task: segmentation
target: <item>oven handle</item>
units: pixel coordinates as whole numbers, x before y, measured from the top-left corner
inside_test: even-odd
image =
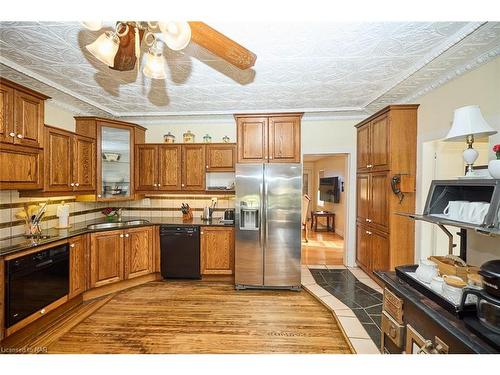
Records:
[[[43,267],[44,266],[50,264],[54,262],[53,259],[50,259],[46,261],[35,265],[35,268]]]

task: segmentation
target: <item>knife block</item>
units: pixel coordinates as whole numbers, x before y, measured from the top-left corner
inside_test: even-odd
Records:
[[[193,209],[189,208],[187,213],[183,213],[182,218],[183,221],[185,222],[192,221],[193,217],[192,210]]]

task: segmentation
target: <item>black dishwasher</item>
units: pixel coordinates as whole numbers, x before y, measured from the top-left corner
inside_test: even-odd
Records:
[[[199,227],[193,226],[161,225],[160,230],[161,260],[161,274],[163,278],[174,278],[201,279],[200,268],[200,244]]]

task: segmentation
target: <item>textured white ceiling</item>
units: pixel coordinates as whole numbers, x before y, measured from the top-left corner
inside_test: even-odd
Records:
[[[500,54],[500,23],[437,22],[433,23],[272,23],[211,23],[212,26],[257,54],[257,62],[252,70],[241,71],[192,43],[182,52],[174,52],[165,48],[168,78],[164,81],[151,80],[143,76],[141,72],[119,72],[109,69],[90,55],[84,47],[101,33],[84,30],[78,22],[0,22],[0,74],[52,96],[56,102],[79,113],[143,119],[153,116],[165,116],[195,114],[221,114],[258,111],[291,111],[326,112],[341,115],[365,115],[389,103],[404,102]]]

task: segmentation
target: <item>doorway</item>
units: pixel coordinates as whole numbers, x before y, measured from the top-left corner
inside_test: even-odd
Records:
[[[347,231],[347,214],[349,187],[349,173],[348,154],[336,153],[337,154],[303,155],[303,193],[308,195],[311,201],[303,200],[303,204],[308,206],[303,208],[303,221],[307,227],[307,240],[305,230],[302,231],[302,264],[309,265],[343,265],[345,257],[345,239]]]

